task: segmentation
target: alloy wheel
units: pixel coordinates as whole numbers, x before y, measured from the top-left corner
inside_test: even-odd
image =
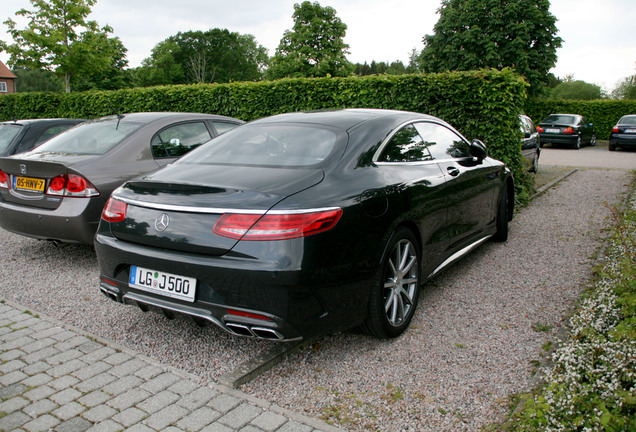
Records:
[[[403,239],[395,245],[388,262],[386,278],[384,284],[384,308],[389,324],[395,327],[401,326],[406,319],[410,319],[415,304],[419,281],[418,275],[417,254],[416,250],[413,244],[406,239]]]

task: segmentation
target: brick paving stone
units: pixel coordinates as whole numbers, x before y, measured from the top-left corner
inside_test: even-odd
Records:
[[[177,427],[173,426],[170,426],[166,428],[161,432],[192,432],[190,431],[185,431]]]
[[[5,350],[11,349],[20,348],[25,345],[27,345],[35,341],[36,340],[28,336],[23,336],[16,339],[9,340],[3,343],[3,349],[7,349]]]
[[[38,373],[31,376],[21,381],[20,383],[28,387],[40,386],[48,383],[54,379],[54,378],[49,375],[45,373]]]
[[[88,365],[74,372],[72,375],[81,380],[86,380],[92,377],[109,370],[111,366],[106,363],[100,361],[94,362],[90,362],[85,358],[81,358],[77,360],[88,363]]]
[[[269,411],[265,411],[254,419],[251,424],[265,431],[270,432],[274,431],[287,422],[287,418],[282,415]]]
[[[146,366],[146,363],[138,359],[133,358],[125,362],[114,367],[110,371],[110,373],[117,377],[121,377],[131,375],[138,371]]]
[[[302,424],[292,420],[290,420],[282,426],[275,432],[310,432],[314,429],[312,427],[305,425]]]
[[[214,423],[201,430],[200,432],[236,432],[234,429],[218,423]]]
[[[76,400],[82,396],[82,393],[77,390],[73,388],[68,388],[48,397],[55,402],[60,405],[64,405]]]
[[[206,406],[193,411],[191,413],[184,417],[176,423],[178,427],[189,431],[196,432],[211,424],[221,417],[222,414]]]
[[[34,333],[31,329],[27,328],[22,328],[18,330],[14,329],[9,333],[4,336],[3,339],[5,342],[9,342],[22,338],[27,337],[31,341],[32,341],[36,340],[30,337],[29,336]]]
[[[98,349],[84,355],[81,359],[89,363],[93,363],[97,361],[100,361],[117,351],[112,348],[106,346],[102,346],[102,347]]]
[[[24,396],[33,401],[37,401],[48,397],[56,392],[55,389],[45,385],[37,387],[24,393]]]
[[[104,347],[101,343],[91,340],[90,340],[79,346],[76,348],[83,353],[84,353],[84,355],[94,352]]]
[[[118,379],[107,385],[102,388],[103,391],[113,396],[117,396],[129,390],[137,387],[143,382],[140,378],[133,376],[127,376]]]
[[[18,359],[14,359],[3,364],[0,364],[0,373],[2,374],[6,374],[13,371],[21,369],[26,366],[26,363]]]
[[[26,390],[26,386],[20,383],[16,383],[14,384],[0,388],[0,401],[9,399],[15,396],[20,395]]]
[[[60,327],[54,327],[43,325],[41,330],[38,329],[39,325],[37,323],[29,327],[37,332],[32,336],[36,339],[41,339],[46,338],[61,332],[65,330]],[[42,320],[36,320],[41,323],[42,323]]]
[[[137,408],[131,407],[113,416],[113,420],[121,424],[126,427],[129,427],[141,422],[144,419],[148,417],[148,413],[145,412]]]
[[[31,353],[36,352],[45,348],[51,346],[57,342],[51,338],[45,338],[40,340],[34,339],[31,343],[21,346],[20,349],[28,354]]]
[[[263,430],[255,426],[251,425],[246,425],[245,427],[241,428],[239,432],[264,432]]]
[[[177,403],[179,405],[191,409],[195,409],[200,407],[206,404],[215,397],[219,395],[218,391],[208,387],[200,387],[186,395],[181,398]]]
[[[77,398],[77,402],[91,408],[101,404],[105,403],[111,399],[111,396],[104,392],[100,388],[83,396],[78,399]]]
[[[236,429],[237,430],[248,424],[262,413],[263,409],[245,402],[227,413],[227,414],[221,417],[218,421],[223,424]]]
[[[92,377],[77,384],[75,388],[83,392],[88,392],[93,391],[99,389],[112,382],[116,380],[117,378],[107,372],[104,372]]]
[[[211,400],[207,405],[216,410],[222,413],[226,413],[240,404],[241,400],[237,398],[227,394],[220,394],[220,395]]]
[[[4,375],[0,376],[0,384],[7,386],[17,383],[29,377],[27,375],[21,371],[17,370]]]
[[[149,380],[150,379],[163,373],[164,373],[164,369],[158,366],[153,365],[149,365],[135,372],[135,375],[143,379]]]
[[[38,351],[22,357],[22,360],[30,364],[42,361],[47,359],[60,353],[59,350],[51,346],[50,346]]]
[[[46,431],[50,430],[62,422],[53,416],[49,414],[45,414],[23,425],[22,428],[30,432],[42,431]]]
[[[150,397],[152,394],[144,390],[138,389],[132,389],[108,401],[107,404],[121,411],[134,406]]]
[[[196,383],[190,380],[186,380],[182,379],[169,387],[167,390],[180,395],[183,396],[194,391],[199,388],[199,384]]]
[[[65,351],[69,349],[73,349],[91,340],[84,336],[78,335],[73,336],[74,332],[69,332],[70,338],[66,339],[62,339],[61,336],[66,336],[66,332],[53,336],[60,340],[61,338],[61,341],[54,345],[58,349],[61,351]]]
[[[174,374],[169,372],[164,373],[156,376],[146,382],[140,386],[143,389],[148,391],[152,393],[158,392],[166,389],[176,382],[180,380],[178,376]]]
[[[14,360],[22,356],[24,353],[18,349],[10,349],[12,350],[5,351],[0,353],[0,361],[9,361]]]
[[[114,421],[109,419],[109,420],[104,421],[97,424],[86,430],[86,432],[119,432],[123,430],[123,426]]]
[[[116,352],[105,358],[103,361],[111,365],[115,366],[123,363],[133,358],[129,355],[125,353],[121,352]]]
[[[77,416],[88,409],[86,407],[76,402],[70,402],[58,408],[51,411],[51,413],[62,420],[67,421]]]
[[[30,401],[20,396],[17,396],[0,402],[0,412],[10,413],[21,410],[24,407],[30,404]]]
[[[24,407],[22,410],[25,413],[34,418],[46,413],[48,413],[53,410],[59,407],[56,403],[48,399],[42,399]]]
[[[181,419],[188,414],[188,410],[177,405],[170,405],[156,412],[142,422],[155,430],[162,430],[171,424],[176,422]]]
[[[53,388],[59,391],[67,389],[78,383],[79,379],[71,375],[64,375],[51,381],[48,385]]]
[[[29,416],[20,411],[18,411],[5,416],[0,418],[0,431],[11,431],[15,430],[32,419]]]
[[[74,374],[78,371],[83,369],[87,367],[87,364],[82,361],[77,359],[74,359],[52,367],[47,373],[56,378],[66,375],[70,374]]]
[[[55,432],[83,432],[89,429],[93,424],[87,420],[80,417],[74,417],[62,423],[55,428]]]
[[[74,332],[70,330],[64,329],[60,332],[58,332],[51,336],[60,342],[67,341],[72,339],[76,337],[79,337],[83,339],[87,339],[83,336],[79,336]]]
[[[137,408],[141,409],[151,414],[161,410],[166,407],[172,404],[180,397],[174,393],[166,391],[163,391],[148,398],[141,403],[137,404]]]
[[[78,349],[71,349],[62,352],[47,359],[47,362],[53,365],[64,363],[80,357],[85,354]]]
[[[112,417],[118,413],[118,410],[115,409],[103,404],[94,407],[83,413],[82,417],[94,423],[101,422]]]
[[[157,432],[144,424],[137,424],[127,429],[126,432]]]
[[[22,371],[28,375],[34,375],[48,370],[52,367],[49,364],[43,361],[38,361],[38,362],[30,364],[22,369]]]

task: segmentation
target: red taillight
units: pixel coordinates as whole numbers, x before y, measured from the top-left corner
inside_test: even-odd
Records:
[[[331,210],[302,213],[270,214],[262,215],[244,214],[223,214],[212,229],[215,234],[235,239],[250,240],[281,240],[307,236],[326,231],[334,227],[342,214],[342,209]]]
[[[616,125],[612,130],[613,133],[619,133],[619,129]]]
[[[126,216],[127,204],[122,201],[110,198],[106,204],[104,208],[101,216],[105,221],[112,222],[119,222],[124,220]]]
[[[263,315],[247,312],[230,309],[226,309],[227,313],[232,315],[244,317],[257,319],[262,320],[271,321],[271,318],[268,317]]]
[[[538,132],[544,132],[544,128],[539,126],[536,127],[537,131]]]
[[[46,193],[49,195],[78,197],[94,197],[100,195],[99,191],[87,180],[82,176],[74,174],[64,174],[51,179]]]
[[[6,173],[4,171],[0,170],[0,188],[4,188],[7,189],[9,188],[8,181],[8,177]]]
[[[568,127],[563,129],[562,128],[562,133],[571,134],[575,133],[574,129],[572,127]]]

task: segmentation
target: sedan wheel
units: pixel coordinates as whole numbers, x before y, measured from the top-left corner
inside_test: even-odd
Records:
[[[538,171],[539,165],[539,151],[537,151],[533,160],[533,165],[531,169],[531,172],[535,173]]]
[[[509,212],[508,201],[507,184],[504,184],[501,194],[498,207],[496,223],[496,233],[493,235],[492,239],[497,242],[503,242],[507,241],[508,237],[509,229]]]
[[[589,144],[591,145],[589,146],[595,146],[597,141],[596,135],[594,134],[592,134],[591,139]]]
[[[405,228],[401,228],[394,233],[387,249],[390,253],[385,257],[370,296],[368,316],[362,327],[366,332],[378,338],[390,338],[399,336],[406,330],[414,314],[418,302],[420,281],[419,270],[420,257],[416,239],[410,231]]]
[[[582,144],[582,140],[580,136],[577,139],[576,144],[575,142],[574,148],[578,150],[579,149],[581,148]]]

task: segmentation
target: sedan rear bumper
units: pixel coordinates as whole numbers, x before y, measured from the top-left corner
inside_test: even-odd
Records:
[[[609,140],[609,144],[614,146],[629,147],[636,147],[636,135],[632,134],[626,135],[628,134],[612,134]]]

